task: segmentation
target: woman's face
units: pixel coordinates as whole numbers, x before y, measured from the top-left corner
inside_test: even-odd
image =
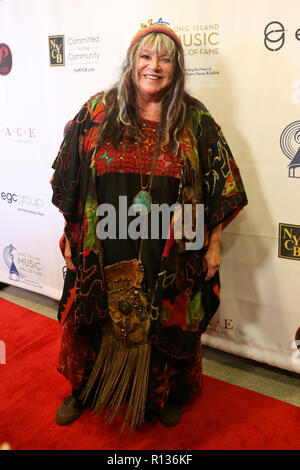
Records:
[[[155,50],[151,50],[151,45],[142,49],[137,59],[135,74],[135,84],[141,96],[147,99],[152,99],[156,101],[160,101],[167,90],[171,85],[173,79],[175,66],[174,61],[171,59],[166,51],[161,51],[159,55]]]

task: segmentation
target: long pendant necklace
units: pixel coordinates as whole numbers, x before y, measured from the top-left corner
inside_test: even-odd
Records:
[[[139,158],[140,166],[140,190],[137,194],[133,199],[133,206],[136,212],[142,215],[148,215],[151,211],[151,207],[152,203],[151,192],[155,167],[158,153],[159,145],[159,135],[156,140],[155,150],[153,160],[152,167],[148,182],[146,185],[143,185],[143,178],[142,159],[140,149],[139,140],[137,139],[136,145]]]

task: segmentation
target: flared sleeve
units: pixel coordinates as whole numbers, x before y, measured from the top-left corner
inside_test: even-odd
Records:
[[[94,200],[96,192],[93,185],[92,156],[97,147],[99,132],[99,124],[104,116],[103,91],[90,99],[81,109],[69,125],[65,136],[53,165],[54,173],[51,180],[53,193],[52,202],[58,208],[65,218],[65,224],[64,233],[60,241],[60,247],[64,257],[66,238],[71,248],[71,257],[76,273],[67,271],[62,298],[59,307],[58,317],[61,322],[65,321],[73,306],[75,310],[75,328],[79,328],[83,324],[90,323],[106,317],[106,300],[103,288],[104,282],[100,262],[98,243],[96,243],[98,251],[90,244],[89,232],[95,233],[94,226],[94,217],[91,218],[91,213],[96,214],[97,204],[91,205]]]
[[[198,139],[198,145],[200,161],[202,168],[202,184],[203,198],[205,205],[206,224],[209,231],[221,223],[223,229],[233,220],[244,206],[248,203],[246,194],[239,169],[226,140],[220,127],[214,120],[208,111],[203,106],[201,114],[201,121]]]
[[[78,267],[80,246],[79,245],[81,225],[84,219],[84,212],[88,186],[90,167],[90,159],[92,150],[96,144],[98,128],[103,115],[103,105],[102,103],[103,91],[93,97],[83,105],[79,112],[68,125],[66,133],[56,158],[52,166],[54,171],[51,181],[52,191],[53,191],[52,202],[64,216],[66,223],[63,237],[60,241],[60,247],[63,254],[64,250],[65,237],[67,237],[70,245],[72,256],[72,261],[75,267]]]
[[[57,156],[52,166],[54,173],[51,182],[53,193],[52,202],[63,214],[67,222],[80,222],[80,192],[82,179],[82,175],[84,163],[84,135],[90,126],[90,116],[88,108],[88,104],[85,104],[69,125]]]

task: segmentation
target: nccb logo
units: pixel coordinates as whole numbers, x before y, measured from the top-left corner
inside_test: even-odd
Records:
[[[57,35],[55,36],[48,36],[49,42],[50,66],[64,66],[65,64],[64,40],[64,35]]]

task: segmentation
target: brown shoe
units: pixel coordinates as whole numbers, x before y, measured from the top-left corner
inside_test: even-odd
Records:
[[[161,412],[159,417],[162,424],[166,426],[176,426],[181,421],[182,415],[182,405],[177,402],[169,401],[171,402],[167,402],[164,408]]]
[[[55,419],[56,419],[57,424],[62,425],[67,425],[78,419],[84,410],[84,408],[80,403],[79,401],[75,399],[72,395],[69,395],[60,406],[57,411]]]

